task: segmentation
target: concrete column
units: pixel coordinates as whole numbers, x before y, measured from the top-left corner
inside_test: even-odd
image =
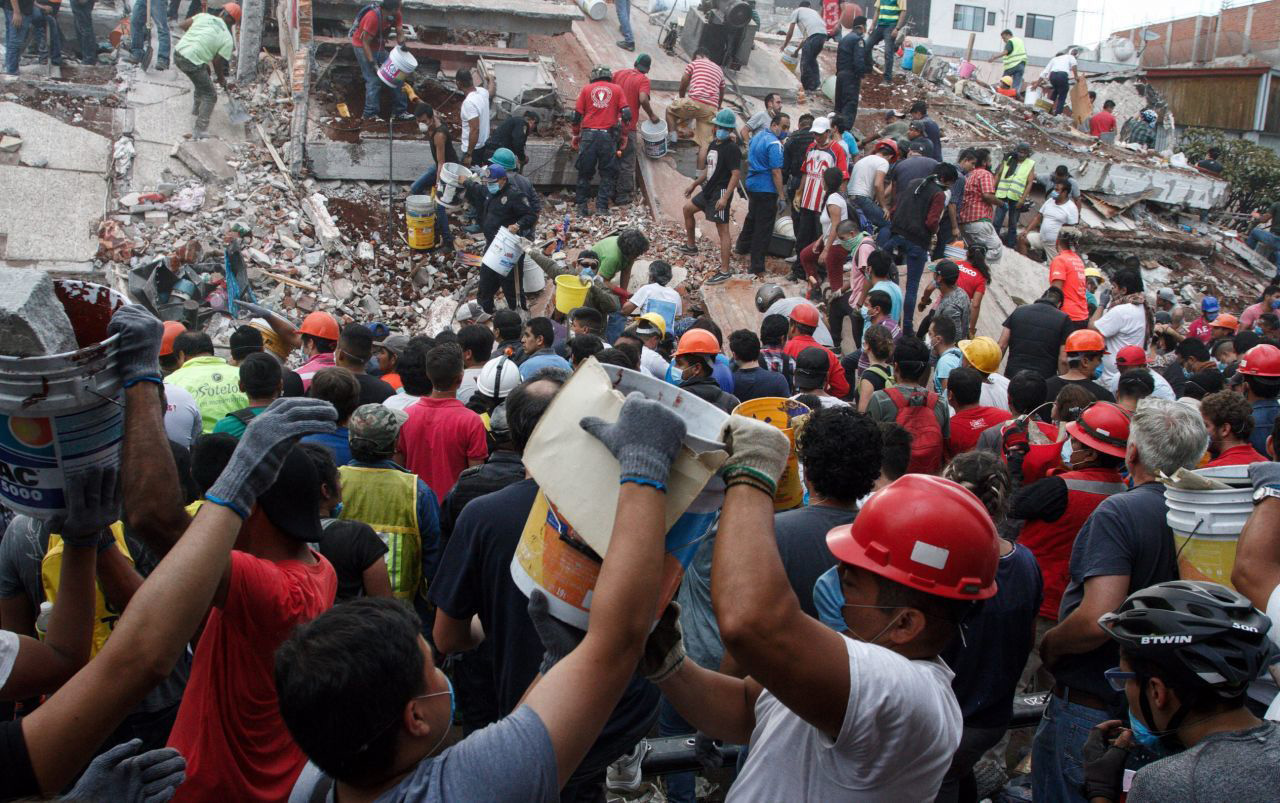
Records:
[[[1171,63],[1171,57],[1173,29],[1173,24],[1171,20],[1166,26],[1164,37],[1165,67]]]
[[[251,81],[255,78],[261,49],[263,20],[265,12],[263,0],[242,0],[242,15],[239,34],[236,82],[242,84]],[[288,36],[286,32],[281,36]]]
[[[1254,6],[1251,5],[1246,8],[1246,17],[1242,37],[1241,55],[1246,55],[1250,53],[1251,47],[1251,28],[1254,15]]]
[[[1195,19],[1195,24],[1192,47],[1191,60],[1194,64],[1201,61],[1201,33],[1203,17],[1197,16]]]

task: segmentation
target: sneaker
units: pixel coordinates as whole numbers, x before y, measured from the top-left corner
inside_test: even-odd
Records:
[[[394,118],[395,121],[410,121],[416,119],[415,115],[406,111],[396,114]]]
[[[732,274],[728,272],[719,271],[706,280],[705,284],[713,285],[722,283],[728,280]]]
[[[606,775],[607,787],[609,791],[617,793],[628,792],[634,792],[640,789],[642,778],[642,764],[644,758],[651,748],[647,740],[642,740],[629,753],[625,754],[608,766]]]
[[[629,51],[635,51],[635,43],[624,40],[620,40],[616,43],[619,48]]]
[[[678,248],[678,250],[685,254],[694,255],[698,254],[698,249],[695,245],[681,244]]]

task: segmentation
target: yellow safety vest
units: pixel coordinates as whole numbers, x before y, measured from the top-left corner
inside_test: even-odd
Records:
[[[59,589],[63,551],[63,541],[59,535],[53,533],[49,538],[46,552],[41,562],[41,578],[46,600],[55,604]],[[97,654],[105,644],[122,612],[109,606],[102,591],[100,583],[95,583],[95,605],[93,635],[91,650],[91,657]],[[117,545],[123,555],[132,563],[132,558],[124,539],[123,525],[118,521],[110,526]]]
[[[422,544],[417,514],[418,488],[416,475],[402,470],[351,466],[339,467],[343,493],[343,504],[339,519],[359,521],[369,525],[388,547],[387,564],[394,596],[403,600],[412,600],[420,591],[426,592],[422,574]]]
[[[1003,200],[1017,200],[1021,198],[1030,175],[1034,168],[1034,159],[1028,158],[1021,161],[1012,174],[1006,175],[1007,164],[1002,164],[996,194],[997,198]]]
[[[878,9],[878,14],[876,24],[877,27],[896,27],[900,17],[901,11],[899,0],[881,0],[877,5]]]
[[[1027,53],[1023,41],[1018,37],[1012,36],[1009,41],[1009,45],[1011,45],[1011,50],[1003,56],[1003,70],[1008,71],[1026,63],[1027,59]]]

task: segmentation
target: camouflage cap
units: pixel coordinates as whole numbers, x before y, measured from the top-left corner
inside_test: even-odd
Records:
[[[349,443],[362,451],[391,455],[395,450],[400,427],[407,419],[407,414],[399,410],[394,410],[381,404],[366,404],[357,408],[348,419]]]

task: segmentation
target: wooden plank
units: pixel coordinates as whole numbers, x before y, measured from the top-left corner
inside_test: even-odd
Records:
[[[278,152],[266,134],[260,122],[255,124],[261,139],[268,150],[272,158],[291,190],[296,193],[297,189],[288,170]]]

